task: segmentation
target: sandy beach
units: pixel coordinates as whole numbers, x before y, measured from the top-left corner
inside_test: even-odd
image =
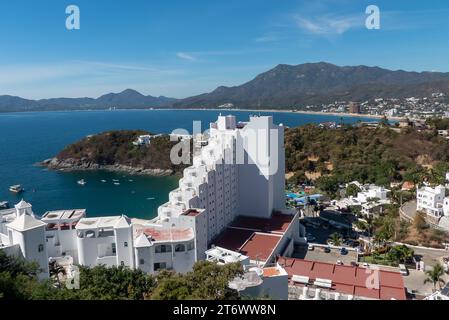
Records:
[[[326,112],[314,111],[304,111],[280,109],[249,109],[231,108],[233,109],[227,108],[187,108],[189,109],[182,108],[180,109],[170,108],[168,109],[158,109],[161,110],[184,110],[207,111],[239,111],[252,112],[256,113],[258,112],[281,113],[292,113],[303,114],[320,115],[324,115],[344,117],[357,117],[362,118],[383,119],[384,115],[355,114],[349,113]],[[402,117],[388,117],[388,120],[392,120],[399,121],[405,119]]]

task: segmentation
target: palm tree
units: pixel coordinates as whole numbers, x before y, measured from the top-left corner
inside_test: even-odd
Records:
[[[58,287],[61,287],[61,283],[60,281],[59,274],[66,275],[65,269],[55,261],[51,261],[49,264],[49,269],[50,277],[56,279]]]
[[[438,263],[430,270],[428,270],[424,273],[428,276],[427,277],[424,281],[424,283],[432,282],[434,286],[434,291],[436,291],[436,285],[438,284],[441,290],[441,285],[445,283],[442,277],[444,274],[444,270],[443,266],[439,263]]]
[[[342,236],[338,233],[335,233],[331,234],[328,240],[328,242],[332,243],[335,246],[340,246],[342,243]]]

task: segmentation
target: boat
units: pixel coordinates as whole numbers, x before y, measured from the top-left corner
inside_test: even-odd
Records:
[[[114,182],[114,185],[118,185],[117,186],[121,184],[118,182]]]
[[[102,183],[106,183],[108,181],[104,180],[101,180]]]
[[[14,186],[10,186],[9,190],[14,193],[20,193],[24,191],[22,187],[20,186],[22,185],[12,185]]]
[[[147,198],[147,200],[155,200],[155,198],[154,197],[151,197]]]
[[[0,203],[0,209],[8,209],[9,207],[9,202],[7,201],[3,201],[1,202]]]
[[[76,182],[80,185],[84,185],[82,186],[86,185],[86,181],[83,179],[80,180]]]
[[[133,182],[133,180],[131,179],[127,180],[130,182]]]
[[[119,182],[119,180],[117,179],[112,179],[113,182]]]

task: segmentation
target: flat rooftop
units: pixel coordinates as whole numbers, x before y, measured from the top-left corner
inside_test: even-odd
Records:
[[[277,246],[281,239],[281,236],[277,235],[263,234],[257,233],[253,233],[251,236],[238,251],[247,256],[252,260],[267,261],[270,257],[272,253]]]
[[[102,217],[82,218],[77,224],[76,229],[86,229],[105,228],[113,228],[116,223],[121,219],[121,216],[111,216],[109,217]]]
[[[194,239],[194,233],[192,228],[166,228],[155,226],[134,225],[133,228],[134,234],[134,238],[139,237],[142,233],[144,234],[153,241],[167,242],[174,241],[188,241]]]
[[[285,233],[288,228],[293,220],[294,216],[290,215],[280,214],[274,213],[271,218],[268,219],[242,216],[237,217],[230,225],[229,227],[246,229],[260,232],[269,233],[277,233],[281,234]]]
[[[282,237],[281,235],[271,234],[257,233],[251,230],[228,228],[217,237],[213,242],[214,245],[233,251],[237,252],[249,257],[252,260],[259,260],[265,262],[269,257],[280,241]]]
[[[328,263],[281,257],[277,262],[284,267],[290,278],[294,275],[306,277],[313,281],[318,278],[332,280],[332,285],[331,290],[345,294],[371,299],[389,300],[393,299],[398,300],[406,300],[406,292],[403,279],[400,273],[382,270],[376,270],[367,268],[339,265]],[[379,274],[375,275],[376,271]]]
[[[231,228],[228,228],[222,232],[212,243],[213,245],[227,249],[233,251],[239,252],[240,249],[244,244],[252,235],[254,232],[250,230],[235,229]]]
[[[201,214],[204,210],[194,209],[189,209],[185,211],[182,215],[186,216],[195,217]]]
[[[80,219],[86,216],[86,209],[71,209],[69,210],[65,210],[49,211],[47,212],[43,215],[41,220],[47,223],[56,222],[60,221],[61,220],[72,220],[72,221]]]

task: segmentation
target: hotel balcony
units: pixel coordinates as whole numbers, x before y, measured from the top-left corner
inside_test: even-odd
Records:
[[[182,193],[180,189],[179,188],[174,190],[169,193],[169,202],[173,204],[175,204],[182,201]]]

